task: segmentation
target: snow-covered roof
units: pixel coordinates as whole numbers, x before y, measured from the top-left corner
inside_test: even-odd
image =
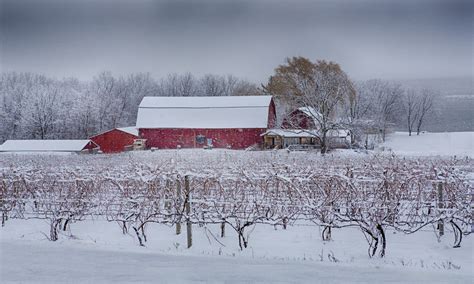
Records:
[[[92,142],[89,140],[6,140],[0,147],[0,152],[78,152],[84,149],[89,142]]]
[[[130,127],[126,127],[118,128],[118,130],[131,134],[135,136],[138,136],[139,134],[138,128],[134,127],[136,126],[132,126]]]
[[[133,135],[138,137],[139,136],[139,132],[138,128],[134,126],[131,126],[129,127],[115,128],[104,131],[94,135],[90,138],[94,138],[96,137],[112,131],[117,130]]]
[[[291,138],[308,137],[319,137],[319,135],[318,131],[314,130],[310,130],[292,129],[269,129],[269,130],[262,134],[260,136],[271,135],[285,137]]]
[[[315,123],[318,123],[318,118],[319,120],[322,116],[321,113],[317,111],[317,110],[312,107],[301,107],[297,109],[302,112],[308,116],[314,119]]]
[[[293,137],[297,138],[298,137],[319,137],[319,132],[316,130],[289,129],[288,129],[269,129],[269,130],[262,134],[261,135],[261,136],[268,135],[272,135],[291,138]],[[350,130],[344,129],[332,129],[327,132],[327,137],[333,137],[331,138],[337,137],[344,138],[350,136]]]
[[[136,124],[138,128],[209,128],[213,129],[226,128],[267,128],[268,122],[269,107],[271,102],[272,96],[227,96],[225,97],[145,97],[140,104]]]

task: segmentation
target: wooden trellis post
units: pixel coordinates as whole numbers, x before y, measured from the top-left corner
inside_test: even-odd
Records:
[[[439,182],[437,185],[438,199],[438,205],[439,213],[442,213],[442,209],[444,208],[443,197],[443,186],[442,182]],[[444,234],[444,222],[441,218],[439,221],[438,219],[438,224],[439,236],[443,236]]]
[[[181,183],[179,179],[177,179],[177,208],[181,208]],[[176,235],[180,235],[181,233],[181,217],[179,217],[177,222],[176,225]]]
[[[186,226],[187,230],[187,246],[189,249],[192,245],[192,224],[190,219],[189,218],[191,211],[191,193],[190,189],[189,176],[185,176],[185,193],[186,198],[185,203],[185,207],[187,218],[187,222]]]

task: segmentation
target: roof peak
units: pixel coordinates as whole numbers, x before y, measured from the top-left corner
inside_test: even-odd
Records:
[[[142,128],[210,128],[216,129],[223,128],[267,128],[268,124],[269,112],[272,100],[272,96],[227,96],[223,97],[144,97],[140,105],[137,117],[137,127]]]
[[[268,107],[272,99],[272,96],[194,96],[192,97],[144,97],[140,104],[139,108],[219,108],[234,107],[232,108],[241,107]]]

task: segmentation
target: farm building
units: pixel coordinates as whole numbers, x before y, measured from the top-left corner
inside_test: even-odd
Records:
[[[289,114],[285,117],[282,123],[282,128],[287,129],[292,129],[296,128],[301,129],[317,129],[319,124],[316,118],[320,116],[319,112],[314,109],[310,107],[300,107]]]
[[[124,151],[127,148],[133,148],[135,140],[139,139],[138,133],[138,129],[135,127],[127,127],[123,128],[116,128],[96,135],[90,138],[92,141],[98,145],[103,153],[116,153]]]
[[[231,96],[229,97],[145,97],[139,107],[137,121],[137,128],[139,128],[139,136],[146,140],[147,147],[165,148],[198,148],[209,147],[243,149],[256,145],[261,145],[263,141],[261,136],[267,129],[275,126],[275,106],[271,96]]]
[[[267,144],[275,140],[277,144],[281,142],[281,146],[285,148],[291,145],[303,145],[308,144],[315,145],[320,144],[319,124],[318,120],[321,115],[318,111],[311,107],[301,107],[291,112],[283,121],[282,128],[286,131],[280,132],[281,136],[268,136],[273,135],[270,131],[265,137]],[[350,130],[342,128],[332,129],[327,132],[327,140],[331,148],[350,148],[352,141],[352,134]],[[314,137],[318,137],[318,139],[308,140],[310,132]],[[274,137],[274,140],[270,140]]]
[[[313,148],[320,147],[320,143],[319,132],[312,130],[290,129],[270,129],[261,135],[264,139],[264,149],[280,149],[284,148],[293,147],[297,145],[304,146],[300,148]]]
[[[91,153],[94,151],[99,149],[99,146],[90,140],[6,140],[0,147],[0,152],[45,152],[82,153]]]
[[[352,139],[351,135],[351,131],[346,129],[333,129],[328,131],[327,136],[329,145],[334,148],[350,148]]]

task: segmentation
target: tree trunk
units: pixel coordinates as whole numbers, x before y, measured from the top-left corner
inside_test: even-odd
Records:
[[[66,231],[67,230],[67,226],[70,220],[71,219],[66,219],[66,220],[63,226],[63,231]]]
[[[375,255],[378,248],[378,243],[379,241],[377,237],[372,238],[374,239],[374,245],[372,246],[373,250],[372,248],[371,258],[372,257]]]
[[[242,251],[244,249],[242,248],[247,248],[248,244],[248,240],[245,239],[244,232],[245,227],[242,227],[242,228],[238,230],[239,246]]]
[[[369,257],[373,257],[375,254],[377,250],[378,246],[378,238],[370,231],[364,227],[362,226],[360,226],[360,228],[364,234],[364,232],[366,233],[372,238],[372,242],[369,243],[369,246],[368,251]],[[374,244],[372,243],[373,241],[374,243]]]
[[[122,221],[122,226],[121,224],[122,230],[122,232],[124,235],[127,234],[128,230],[127,226],[126,221]]]
[[[240,232],[238,232],[238,238],[240,250],[243,250],[242,243],[242,238]]]
[[[142,238],[141,238],[139,230],[135,227],[133,227],[134,230],[137,236],[139,243],[140,246],[144,246]]]
[[[409,136],[413,135],[412,134],[412,127],[411,110],[409,109],[408,112],[407,123]],[[408,107],[410,108],[411,106]]]
[[[419,121],[418,119],[417,130],[417,135],[419,135],[421,131],[421,127],[423,123],[424,117],[425,114],[423,112],[420,116]]]
[[[331,226],[324,226],[324,228],[322,232],[322,237],[323,241],[330,241],[331,239]]]
[[[453,247],[453,248],[457,248],[461,247],[462,237],[462,231],[458,225],[452,220],[450,222],[453,228],[453,232],[455,237],[455,241]]]
[[[57,241],[58,239],[58,226],[60,225],[61,221],[61,219],[53,219],[55,220],[51,220],[50,227],[50,240],[53,241]]]
[[[322,132],[321,143],[321,154],[323,154],[327,153],[328,148],[327,141],[327,130],[323,130]]]
[[[225,221],[224,221],[222,222],[221,223],[221,227],[220,225],[221,231],[221,235],[220,233],[221,238],[224,238],[225,236]]]
[[[377,226],[377,230],[379,231],[382,243],[382,247],[380,253],[380,257],[384,258],[383,257],[385,256],[386,244],[386,238],[385,233],[382,226],[380,224],[378,225]]]
[[[141,231],[144,241],[147,242],[147,238],[145,232],[145,225],[142,225],[141,227]]]

